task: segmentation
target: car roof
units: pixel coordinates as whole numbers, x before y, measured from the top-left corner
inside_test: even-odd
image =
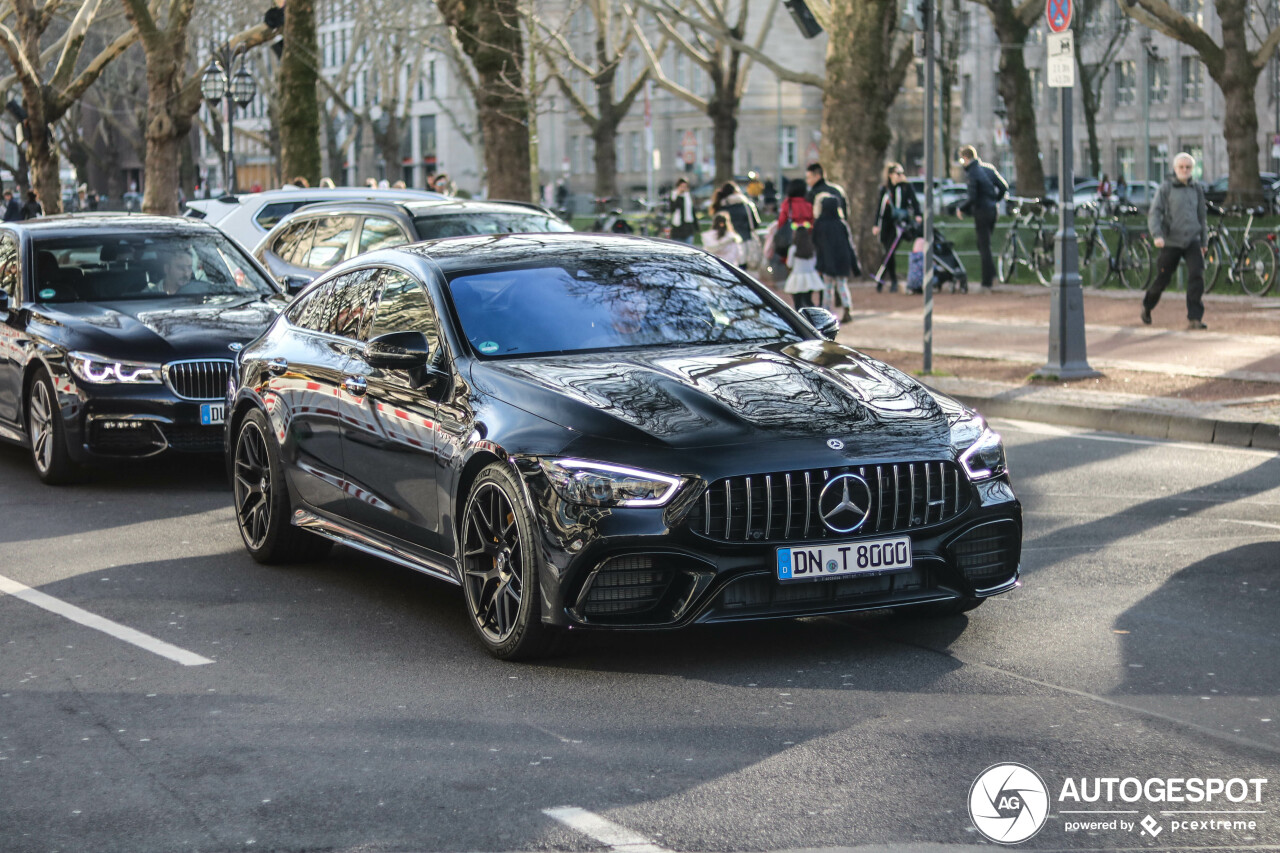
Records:
[[[88,212],[40,217],[34,219],[5,223],[32,235],[51,236],[71,235],[88,231],[115,232],[123,230],[132,231],[162,231],[174,233],[222,233],[211,225],[202,221],[184,217],[147,214],[134,214],[107,212]]]
[[[437,199],[419,200],[363,200],[352,202],[327,200],[306,205],[286,217],[291,221],[304,214],[311,215],[322,213],[342,213],[346,214],[400,212],[414,217],[474,213],[525,213],[555,216],[542,208],[531,203],[456,199],[441,196]]]
[[[605,259],[612,253],[623,254],[632,260],[638,255],[665,256],[687,256],[691,258],[708,258],[707,254],[699,249],[680,242],[645,237],[577,232],[549,232],[528,234],[473,235],[432,240],[388,250],[388,252],[404,252],[432,260],[445,272],[482,267],[499,267],[538,261],[540,254],[551,264],[571,253],[585,253],[598,259]]]
[[[347,187],[331,188],[318,187],[269,190],[260,192],[206,199],[192,199],[187,202],[188,207],[197,202],[203,205],[216,203],[228,206],[245,205],[275,201],[296,201],[314,198],[318,201],[348,199],[377,200],[446,199],[442,194],[424,190]]]

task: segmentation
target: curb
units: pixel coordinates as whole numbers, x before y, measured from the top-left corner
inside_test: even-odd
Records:
[[[946,393],[985,416],[1036,421],[1161,439],[1280,451],[1280,425],[1257,422],[1230,421],[1128,408],[1104,408],[1069,402],[1049,402],[1007,398],[957,390]]]

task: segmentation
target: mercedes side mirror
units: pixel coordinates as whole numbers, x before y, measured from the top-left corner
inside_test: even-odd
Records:
[[[297,274],[286,274],[279,280],[289,296],[295,296],[308,286],[313,281],[313,277]]]
[[[395,370],[410,370],[426,366],[429,355],[429,346],[424,334],[420,332],[396,332],[379,336],[365,344],[364,359],[371,367]]]
[[[802,307],[799,312],[825,339],[835,341],[839,329],[839,323],[836,317],[826,309],[818,307]]]

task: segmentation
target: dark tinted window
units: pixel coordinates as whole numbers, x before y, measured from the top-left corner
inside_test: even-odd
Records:
[[[419,238],[424,240],[448,237],[483,234],[514,233],[570,232],[574,229],[565,223],[552,217],[534,212],[526,213],[487,213],[453,214],[434,216],[425,216],[414,219]]]
[[[427,337],[431,350],[435,351],[438,341],[438,330],[435,312],[421,284],[411,276],[398,270],[382,270],[381,295],[372,329],[369,334],[370,339],[393,332],[420,331]]]
[[[21,302],[21,280],[18,245],[15,238],[7,233],[0,237],[0,289],[9,295],[12,308]]]
[[[255,216],[255,220],[262,228],[269,230],[288,214],[310,202],[306,201],[288,201],[284,202],[274,202],[263,206]]]
[[[317,220],[315,232],[310,248],[305,255],[305,261],[297,265],[320,271],[328,269],[344,259],[355,227],[356,216],[331,216]]]
[[[491,356],[539,354],[586,350],[723,342],[800,340],[790,321],[767,304],[759,291],[715,262],[687,257],[649,257],[639,260],[574,260],[565,264],[456,275],[449,282],[450,293],[465,335],[480,354]]]
[[[373,216],[365,216],[358,244],[358,254],[401,245],[411,242],[404,233],[398,223],[391,219]]]
[[[324,331],[340,336],[360,340],[368,327],[368,319],[372,318],[380,269],[367,269],[353,272],[336,279],[329,312],[332,316],[332,322]]]

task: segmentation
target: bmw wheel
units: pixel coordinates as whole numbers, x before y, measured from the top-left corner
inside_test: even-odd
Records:
[[[65,428],[51,378],[42,368],[36,375],[28,392],[26,407],[28,437],[37,474],[45,484],[58,485],[73,482],[79,473],[79,468],[69,455]]]
[[[538,557],[533,521],[521,497],[522,492],[514,475],[502,463],[493,463],[480,472],[468,496],[462,520],[462,561],[464,594],[472,624],[484,645],[493,656],[506,660],[530,659],[552,653],[559,639],[558,633],[541,622]]]
[[[265,564],[311,561],[322,557],[331,547],[331,541],[290,524],[291,509],[278,447],[266,416],[256,409],[247,415],[239,426],[233,457],[233,485],[237,524],[246,548],[255,561]]]

